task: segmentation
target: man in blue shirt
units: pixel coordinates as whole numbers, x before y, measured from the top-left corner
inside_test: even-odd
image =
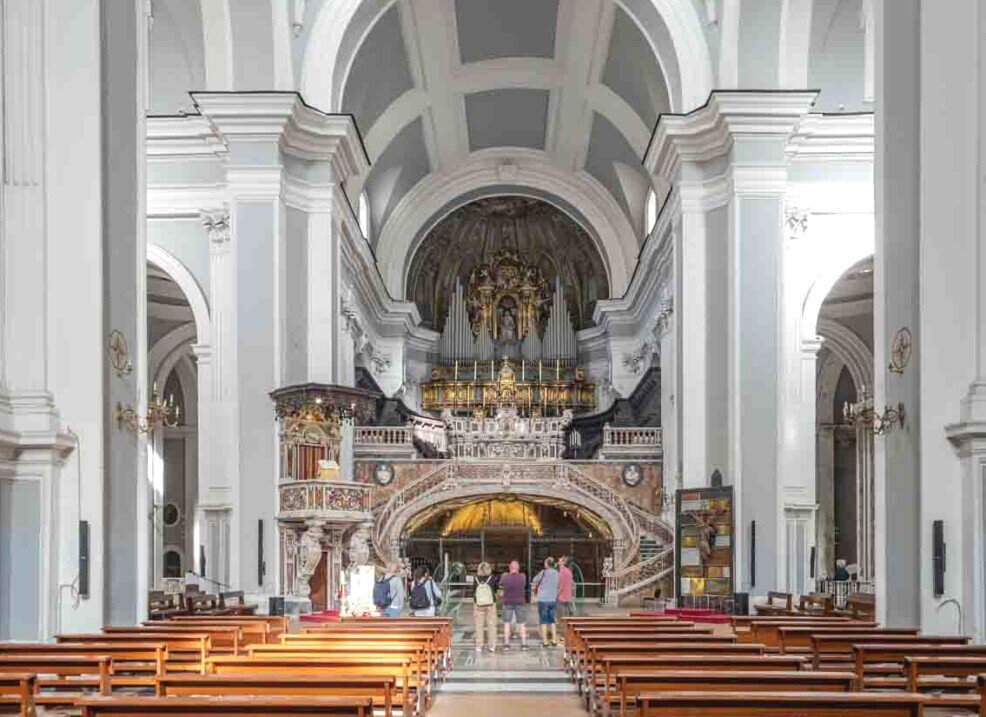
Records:
[[[549,557],[544,560],[544,569],[537,574],[532,581],[532,585],[536,593],[539,621],[543,648],[553,644],[558,644],[557,629],[555,622],[555,611],[559,582],[559,574],[555,566],[555,558]],[[548,640],[549,625],[551,634],[551,641]]]

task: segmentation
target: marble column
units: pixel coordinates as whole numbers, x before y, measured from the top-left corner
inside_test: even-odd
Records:
[[[667,178],[673,186],[668,208],[681,213],[681,231],[675,245],[676,309],[680,314],[676,339],[681,381],[677,392],[684,486],[705,485],[716,467],[735,491],[735,589],[761,594],[786,584],[788,544],[785,526],[785,495],[781,467],[785,446],[781,428],[789,386],[802,390],[805,367],[799,362],[788,372],[780,339],[782,331],[781,298],[784,231],[784,195],[787,185],[786,142],[809,109],[815,94],[808,92],[756,93],[715,92],[706,106],[686,116],[662,117],[644,164],[652,174]],[[800,522],[813,510],[813,465],[800,501],[792,505]],[[750,571],[749,536],[756,521],[756,576]]]
[[[341,305],[343,266],[341,232],[356,221],[341,186],[350,175],[365,168],[368,162],[351,116],[327,115],[306,106],[297,94],[288,92],[194,93],[196,104],[229,148],[226,170],[229,204],[226,233],[213,243],[212,277],[215,333],[212,358],[218,414],[225,433],[210,461],[224,478],[217,482],[218,495],[229,494],[227,500],[211,502],[230,506],[230,583],[249,592],[264,589],[257,581],[258,520],[263,520],[265,555],[269,575],[280,574],[275,532],[278,472],[277,434],[269,392],[280,387],[310,382],[339,383],[342,377],[340,356],[345,342]]]

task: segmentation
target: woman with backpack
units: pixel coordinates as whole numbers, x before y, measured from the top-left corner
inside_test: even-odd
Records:
[[[497,587],[497,580],[492,574],[490,563],[482,562],[478,567],[475,581],[474,602],[474,623],[476,644],[475,648],[476,652],[482,652],[484,641],[488,640],[488,648],[491,653],[496,651],[497,628],[496,624],[497,616],[495,598]]]
[[[414,573],[414,577],[409,596],[409,605],[415,617],[434,617],[436,608],[442,602],[442,594],[433,579],[430,570],[425,566],[419,566]]]

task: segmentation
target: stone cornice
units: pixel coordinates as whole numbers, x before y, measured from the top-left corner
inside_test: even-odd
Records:
[[[208,119],[200,115],[188,115],[184,116],[148,116],[146,122],[146,135],[147,141],[146,150],[148,159],[165,158],[171,159],[182,158],[188,159],[201,158],[209,159],[221,157],[227,153],[227,149],[221,138],[217,136]]]
[[[795,160],[846,161],[873,161],[875,150],[875,122],[873,113],[832,115],[810,114],[802,119],[788,143],[787,152],[788,156]]]
[[[714,91],[705,105],[686,115],[665,114],[660,117],[643,161],[646,170],[652,175],[672,177],[681,161],[706,161],[725,154],[730,148],[735,137],[784,137],[790,135],[809,110],[817,95],[816,91]]]
[[[336,182],[343,182],[350,176],[367,172],[370,163],[354,118],[347,114],[328,114],[311,107],[295,92],[194,92],[192,96],[196,106],[215,128],[217,133],[226,141],[278,141],[284,153],[306,160],[331,162]]]

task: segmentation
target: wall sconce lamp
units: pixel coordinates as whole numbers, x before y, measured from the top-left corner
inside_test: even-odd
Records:
[[[175,404],[172,396],[166,401],[161,401],[157,388],[154,386],[151,399],[148,404],[147,415],[141,418],[133,407],[117,404],[115,415],[119,429],[125,428],[137,434],[151,434],[155,429],[163,426],[172,427],[178,426],[180,422],[180,407]]]
[[[864,393],[861,400],[852,404],[845,402],[843,410],[844,422],[861,429],[870,431],[875,435],[884,435],[895,427],[903,428],[905,421],[905,410],[904,405],[901,401],[894,407],[888,405],[882,413],[875,411],[872,398],[867,398]]]

